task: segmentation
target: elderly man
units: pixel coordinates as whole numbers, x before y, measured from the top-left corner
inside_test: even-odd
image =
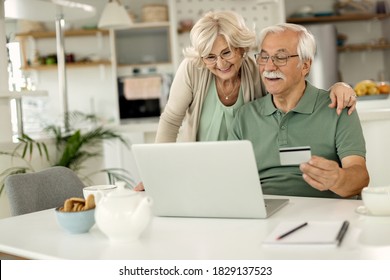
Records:
[[[259,174],[265,194],[337,198],[344,197],[352,197],[360,193],[362,188],[368,185],[369,177],[365,161],[365,142],[358,115],[355,111],[349,117],[345,109],[339,117],[333,110],[328,107],[329,100],[329,92],[316,88],[306,80],[316,51],[316,45],[314,37],[303,26],[292,24],[281,24],[263,29],[260,35],[260,52],[255,56],[263,82],[269,94],[242,107],[239,111],[233,124],[229,139],[248,139],[253,143]],[[313,155],[308,162],[297,165],[281,165],[279,154],[279,148],[310,146]]]

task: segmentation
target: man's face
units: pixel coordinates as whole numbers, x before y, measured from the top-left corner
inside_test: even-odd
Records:
[[[266,36],[261,46],[260,58],[257,59],[263,62],[259,66],[259,70],[266,88],[268,92],[275,96],[282,95],[286,96],[304,83],[306,74],[309,72],[310,66],[310,62],[301,62],[299,57],[297,56],[298,34],[292,31],[286,31],[279,33],[271,33]],[[266,60],[269,55],[268,61]],[[272,59],[273,56],[274,62]]]

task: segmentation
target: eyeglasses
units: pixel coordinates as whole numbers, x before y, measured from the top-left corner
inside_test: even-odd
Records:
[[[218,55],[211,54],[205,57],[203,57],[203,60],[206,64],[211,65],[216,63],[219,56],[220,57],[222,58],[220,59],[227,60],[231,59],[235,56],[235,52],[229,49],[227,49],[223,51]]]
[[[258,53],[254,55],[255,57],[256,63],[259,65],[265,65],[268,61],[270,57],[272,61],[275,66],[283,66],[287,64],[287,60],[292,57],[296,57],[300,56],[298,54],[294,55],[276,54],[278,55],[272,56],[266,55],[263,53]]]

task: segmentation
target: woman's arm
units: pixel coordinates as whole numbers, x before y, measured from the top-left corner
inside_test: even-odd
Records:
[[[159,122],[155,142],[176,142],[178,134],[187,110],[189,107],[193,97],[193,90],[190,81],[189,74],[187,70],[188,66],[188,61],[183,61],[180,65],[176,73],[170,89],[169,97],[163,113],[161,114]]]

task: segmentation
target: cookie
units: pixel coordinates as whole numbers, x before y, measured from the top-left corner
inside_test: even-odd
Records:
[[[85,205],[84,210],[92,209],[95,208],[96,204],[95,206],[95,202],[94,195],[90,194],[87,198],[85,202]]]

